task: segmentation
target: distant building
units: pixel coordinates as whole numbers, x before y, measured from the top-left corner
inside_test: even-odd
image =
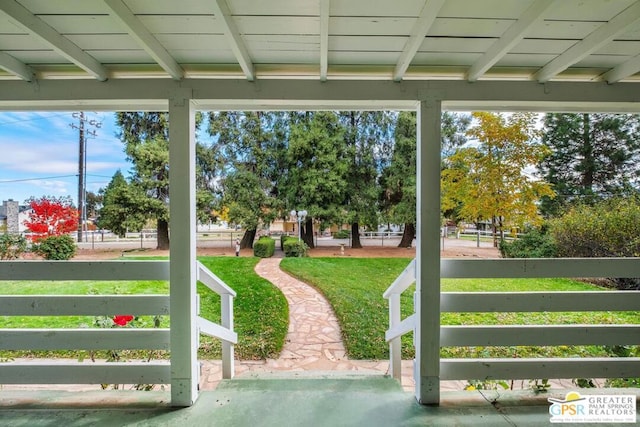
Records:
[[[10,199],[3,202],[0,208],[0,229],[10,234],[19,234],[27,230],[23,222],[28,219],[30,207],[25,205],[20,206],[19,202]]]

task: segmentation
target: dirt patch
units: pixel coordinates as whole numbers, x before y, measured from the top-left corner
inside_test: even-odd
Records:
[[[400,257],[411,258],[415,257],[416,252],[415,248],[400,248],[393,246],[366,246],[360,249],[353,249],[345,246],[343,253],[340,246],[322,246],[309,250],[309,256],[314,257]],[[169,256],[169,251],[163,251],[151,249],[130,249],[126,250],[104,249],[79,249],[74,259],[81,260],[98,260],[140,256]],[[451,246],[440,251],[442,258],[458,258],[462,257],[479,258],[500,258],[499,250],[489,247],[476,247],[472,244],[465,246]],[[219,248],[198,248],[196,253],[200,256],[235,256],[234,248]],[[253,256],[253,251],[249,249],[241,250],[241,256]]]
[[[380,247],[367,246],[367,247],[356,249],[345,247],[343,255],[340,247],[321,247],[312,249],[308,252],[311,257],[339,257],[343,256],[350,257],[405,257],[412,258],[416,256],[416,252],[415,248]],[[500,258],[499,250],[493,248],[458,247],[442,250],[440,253],[442,258],[474,257],[477,258]]]

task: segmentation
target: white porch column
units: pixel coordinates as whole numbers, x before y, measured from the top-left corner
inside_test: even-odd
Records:
[[[434,99],[429,99],[420,103],[417,118],[417,195],[416,230],[417,243],[416,254],[416,290],[415,301],[418,320],[414,336],[416,348],[416,359],[414,365],[414,374],[416,385],[415,392],[418,402],[422,404],[439,404],[440,394],[439,374],[440,352],[440,187],[441,137],[440,133],[441,123],[441,101]]]
[[[195,194],[195,109],[191,99],[191,90],[176,91],[169,101],[169,113],[170,217],[170,302],[171,324],[170,336],[171,360],[171,393],[173,406],[190,406],[197,400],[199,374],[197,358],[198,337],[196,327],[196,246],[195,233],[196,229]]]

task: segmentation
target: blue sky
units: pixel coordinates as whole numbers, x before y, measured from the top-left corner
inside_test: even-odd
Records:
[[[77,204],[79,130],[71,128],[71,124],[78,125],[78,119],[73,117],[71,112],[0,112],[0,202],[11,198],[22,203],[31,196],[40,197],[44,195],[55,196],[70,196]],[[101,128],[96,129],[97,137],[89,137],[87,144],[87,191],[95,191],[106,186],[115,172],[119,169],[128,177],[130,166],[123,151],[124,146],[116,136],[115,112],[85,112],[87,119],[102,123]]]

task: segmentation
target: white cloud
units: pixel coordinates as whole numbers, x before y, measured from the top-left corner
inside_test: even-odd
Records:
[[[69,183],[67,182],[56,180],[38,180],[31,183],[43,189],[46,194],[61,195],[69,195]]]
[[[7,141],[0,140],[0,166],[2,169],[9,170],[16,172],[23,172],[43,174],[66,174],[73,173],[78,170],[77,153],[74,160],[74,154],[66,147],[54,144],[14,143]]]

